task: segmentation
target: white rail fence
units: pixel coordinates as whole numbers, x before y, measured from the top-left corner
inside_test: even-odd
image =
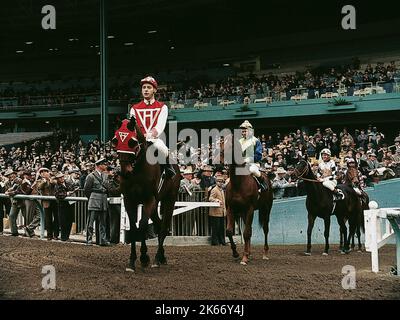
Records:
[[[192,211],[198,208],[202,208],[219,207],[219,203],[213,202],[205,202],[178,201],[174,203],[176,208],[174,208],[173,216],[181,215],[186,212]],[[17,195],[11,198],[25,200],[30,200],[35,201],[40,211],[40,238],[44,240],[45,234],[45,215],[44,210],[39,200],[57,200],[54,196],[26,195]],[[120,242],[125,242],[125,231],[130,229],[129,219],[124,206],[123,197],[114,197],[108,198],[109,204],[121,204]],[[87,202],[89,198],[85,197],[67,197],[61,201]],[[139,222],[142,217],[142,209],[143,205],[138,205],[138,211],[136,225],[139,226]],[[4,194],[0,194],[0,197],[10,197]],[[152,223],[151,218],[148,223]],[[158,210],[161,208],[159,206]]]
[[[397,268],[400,268],[400,231],[399,227],[400,221],[400,208],[377,208],[364,211],[365,233],[365,245],[366,251],[371,252],[372,271],[376,273],[379,272],[379,257],[378,253],[379,249],[389,242],[396,240],[396,254]],[[398,276],[399,272],[397,272]]]
[[[193,210],[198,208],[205,207],[220,207],[219,203],[213,202],[187,202],[177,201],[174,206],[179,208],[174,209],[173,216],[176,216]],[[115,204],[121,204],[121,210],[120,233],[120,242],[125,243],[125,235],[126,231],[130,230],[130,223],[128,215],[125,209],[124,203],[122,200],[123,196],[120,198],[115,198]],[[137,229],[139,227],[139,223],[142,217],[142,212],[143,206],[141,203],[138,207],[136,225]],[[160,210],[160,203],[158,209],[158,214],[161,219]],[[153,222],[149,219],[149,225]]]

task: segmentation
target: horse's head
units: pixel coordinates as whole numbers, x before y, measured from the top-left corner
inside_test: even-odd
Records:
[[[306,160],[302,159],[296,164],[294,174],[297,178],[301,178],[307,176],[311,169],[309,164]]]
[[[111,142],[113,147],[117,151],[119,158],[122,172],[131,171],[133,170],[133,166],[137,160],[146,141],[137,124],[133,117],[130,119],[124,119],[121,124],[120,128],[116,131],[114,136]]]
[[[224,157],[224,161],[229,163],[227,164],[239,164],[239,165],[243,164],[242,148],[238,139],[235,139],[235,136],[232,134],[228,134],[230,135],[225,136],[221,148],[221,150],[223,150]]]

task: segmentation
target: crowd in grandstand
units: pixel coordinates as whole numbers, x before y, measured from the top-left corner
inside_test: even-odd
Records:
[[[329,68],[309,68],[305,71],[278,75],[270,73],[259,76],[253,74],[243,77],[233,77],[214,82],[204,79],[188,79],[179,84],[166,84],[165,88],[160,88],[157,93],[158,101],[171,101],[182,105],[186,100],[202,102],[206,99],[218,97],[224,99],[235,96],[238,103],[243,103],[246,97],[253,101],[257,97],[275,97],[289,99],[301,89],[307,90],[308,99],[318,97],[327,92],[336,92],[340,87],[347,88],[345,93],[351,95],[356,84],[364,83],[393,83],[395,79],[400,77],[400,73],[395,61],[386,64],[378,62],[374,68],[370,63],[362,71],[358,61],[348,66],[340,66]],[[15,92],[11,83],[9,87],[0,88],[0,106],[25,105],[62,105],[70,103],[81,103],[87,101],[84,96],[91,96],[93,101],[98,100],[100,89],[98,85],[93,85],[86,87],[76,84],[71,87],[57,90],[48,87],[41,89],[36,88],[34,84],[27,85],[27,90],[20,92]],[[109,95],[109,100],[137,101],[140,97],[140,93],[134,90],[136,81],[131,83],[117,84],[110,86]],[[14,104],[10,99],[17,99]],[[93,79],[93,83],[99,82]]]
[[[243,100],[246,96],[253,100],[256,96],[261,94],[267,96],[271,92],[279,93],[283,92],[287,93],[296,88],[302,88],[312,90],[321,94],[325,92],[331,92],[340,85],[348,87],[354,87],[356,83],[375,82],[393,82],[396,75],[398,76],[398,70],[394,61],[387,65],[378,63],[374,69],[369,63],[365,70],[360,70],[357,65],[353,66],[339,68],[332,68],[328,71],[321,69],[309,70],[288,75],[274,75],[271,73],[258,77],[251,74],[246,77],[233,78],[224,80],[212,85],[210,84],[199,84],[191,86],[186,90],[184,94],[177,98],[181,101],[183,96],[187,99],[199,99],[215,97],[241,96]]]

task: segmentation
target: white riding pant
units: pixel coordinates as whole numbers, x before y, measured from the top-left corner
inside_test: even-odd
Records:
[[[152,142],[155,148],[166,158],[167,158],[169,154],[169,150],[167,146],[165,145],[164,141],[158,138],[154,138],[156,139],[148,139],[146,140]]]
[[[261,175],[261,173],[258,166],[256,164],[252,163],[250,163],[249,166],[249,172],[256,177],[260,177]]]
[[[333,179],[335,180],[329,180],[329,178],[327,178],[327,179],[323,181],[322,185],[332,191],[334,191],[334,190],[337,185],[337,180]]]

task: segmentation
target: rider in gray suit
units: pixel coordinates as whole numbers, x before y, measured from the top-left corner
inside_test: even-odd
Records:
[[[94,220],[99,227],[99,239],[95,240],[101,246],[109,246],[110,244],[107,238],[106,231],[106,218],[108,213],[107,190],[107,175],[105,171],[107,167],[107,160],[103,158],[94,163],[97,165],[94,171],[87,176],[84,187],[85,194],[89,200],[88,203],[88,210],[89,214],[86,232],[87,244],[92,245],[93,229]]]

